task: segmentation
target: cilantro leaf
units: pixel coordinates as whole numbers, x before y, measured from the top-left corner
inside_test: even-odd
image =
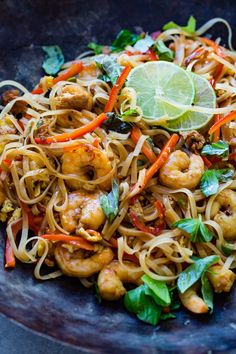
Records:
[[[215,155],[224,158],[228,156],[229,152],[229,145],[227,142],[220,140],[214,143],[205,145],[202,150],[201,153],[203,155]]]
[[[117,63],[117,59],[114,57],[107,55],[101,55],[95,59],[95,61],[100,70],[105,74],[105,79],[104,81],[111,81],[113,85],[115,84],[120,75],[122,71],[122,67]],[[100,78],[104,77],[104,76],[100,77]]]
[[[114,179],[113,178],[112,185],[112,190],[108,195],[104,194],[100,196],[100,203],[104,213],[106,216],[109,222],[112,222],[117,215],[119,210],[119,186],[116,180]]]
[[[147,35],[142,39],[138,40],[134,46],[134,47],[136,50],[141,52],[142,53],[148,52],[146,51],[155,43],[153,39],[148,35]]]
[[[163,26],[163,30],[174,29],[176,28],[181,29],[186,32],[190,34],[191,34],[195,33],[196,29],[196,20],[193,16],[189,16],[191,17],[189,18],[186,26],[181,26],[172,21],[168,22],[167,24]]]
[[[102,53],[104,46],[105,45],[101,45],[94,42],[91,42],[88,44],[88,48],[94,51],[95,55],[98,55]]]
[[[186,232],[191,235],[190,240],[193,242],[210,242],[213,236],[213,235],[206,226],[201,220],[197,218],[195,219],[190,218],[182,219],[174,223],[173,226],[185,231]]]
[[[121,51],[123,50],[129,45],[133,46],[140,38],[140,35],[135,34],[126,29],[122,29],[118,34],[116,38],[112,43],[111,46],[111,51],[114,52]]]
[[[56,45],[51,45],[53,46],[43,46],[42,48],[46,55],[42,66],[45,72],[49,75],[55,75],[59,71],[61,67],[64,63],[64,56],[60,47]]]
[[[196,260],[195,263],[192,264],[188,267],[181,273],[180,273],[179,277],[177,281],[177,287],[180,292],[183,293],[201,278],[201,277],[207,270],[210,266],[216,263],[220,260],[220,256],[213,255],[200,259]]]
[[[204,302],[206,303],[211,313],[213,312],[213,290],[211,285],[205,273],[204,273],[201,278],[201,290]]]
[[[130,123],[122,121],[119,116],[112,112],[107,114],[108,119],[103,122],[101,126],[103,128],[106,130],[111,131],[115,131],[122,134],[125,134],[131,131],[132,127],[132,126]]]
[[[208,169],[210,170],[205,171],[201,179],[200,186],[200,188],[203,194],[207,197],[216,194],[218,190],[219,186],[219,181],[225,182],[233,177],[234,171],[231,169],[221,169],[217,170],[213,169]]]
[[[168,48],[162,40],[158,40],[152,47],[153,49],[157,54],[160,60],[169,61],[173,61],[175,54],[172,50]]]

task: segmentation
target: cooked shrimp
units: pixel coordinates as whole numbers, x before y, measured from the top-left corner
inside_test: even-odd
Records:
[[[83,87],[78,85],[67,85],[63,87],[57,96],[53,98],[51,102],[53,108],[58,109],[73,109],[79,111],[84,109],[91,110],[93,101],[91,94],[86,91]],[[81,115],[78,111],[76,115],[72,114],[74,113],[69,114],[57,115],[57,123],[63,127],[69,127],[73,128],[78,126],[78,119]]]
[[[216,293],[226,292],[230,291],[234,283],[236,276],[232,271],[228,269],[224,269],[223,266],[219,265],[214,265],[209,268],[209,272],[206,273],[208,278],[212,285]]]
[[[69,200],[68,204],[67,209],[61,212],[60,216],[62,227],[68,232],[72,233],[82,227],[86,229],[86,228],[90,228],[96,230],[102,225],[105,220],[105,216],[101,207],[99,198],[100,198],[101,193],[98,191],[91,193],[79,190],[69,194]]]
[[[101,270],[108,264],[111,262],[114,257],[114,255],[111,249],[107,247],[103,248],[91,256],[84,258],[84,253],[81,254],[81,250],[72,250],[68,249],[65,244],[58,243],[55,250],[55,257],[58,265],[63,273],[68,276],[75,277],[88,277],[99,272]]]
[[[197,289],[197,285],[195,284],[184,292],[183,294],[179,293],[179,296],[182,303],[184,307],[185,307],[190,311],[194,313],[199,314],[207,313],[208,311],[208,307],[206,303],[204,302],[202,298],[198,296],[196,291]]]
[[[211,217],[219,224],[223,232],[224,238],[229,240],[233,240],[236,239],[236,226],[235,228],[236,222],[236,192],[230,189],[225,189],[218,194],[212,206],[212,213]]]
[[[108,158],[104,152],[97,148],[96,148],[89,144],[81,144],[76,151],[69,152],[65,152],[62,157],[62,172],[65,174],[70,174],[78,176],[82,180],[80,181],[73,179],[66,180],[67,184],[73,189],[78,189],[83,188],[87,190],[92,190],[97,186],[88,182],[107,175],[111,172],[112,168],[111,164]],[[111,176],[108,176],[105,180],[97,184],[99,187],[106,190],[110,188],[111,184]]]
[[[169,157],[167,161],[164,165],[160,170],[160,179],[161,183],[171,188],[188,188],[190,189],[196,187],[199,183],[204,172],[204,164],[202,159],[199,155],[191,154],[190,157],[183,151],[177,150],[172,153]]]
[[[138,266],[131,262],[126,261],[125,264],[131,268],[130,272],[123,267],[118,261],[112,261],[107,267],[103,268],[99,274],[98,279],[98,285],[99,291],[103,299],[110,300],[110,301],[119,299],[126,293],[126,289],[124,288],[123,283],[132,283],[138,285],[142,284],[141,277],[144,272],[140,271],[132,273],[132,269],[138,268],[136,267]]]

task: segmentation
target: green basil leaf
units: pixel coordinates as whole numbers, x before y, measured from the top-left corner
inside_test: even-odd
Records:
[[[200,188],[203,194],[207,197],[211,195],[213,195],[217,193],[219,186],[219,181],[224,182],[232,178],[235,172],[231,169],[220,169],[218,170],[210,169],[206,171],[205,171],[201,179],[200,186]]]
[[[100,203],[103,210],[109,222],[112,222],[117,215],[119,210],[119,187],[118,182],[114,179],[113,178],[112,185],[112,191],[108,194],[106,195],[104,194],[100,196]]]
[[[165,307],[170,305],[171,301],[169,290],[165,282],[152,279],[152,278],[147,275],[143,275],[142,278],[143,282],[150,288],[155,295],[155,301],[161,306]]]
[[[210,170],[205,171],[201,179],[200,186],[200,188],[202,192],[206,197],[216,194],[218,190],[219,186],[219,181],[216,175],[215,170]]]
[[[201,278],[201,290],[204,302],[206,303],[211,313],[213,312],[213,295],[214,295],[212,287],[205,273],[204,273]]]
[[[168,22],[167,24],[163,26],[163,30],[174,29],[176,28],[181,29],[186,32],[190,34],[194,34],[196,30],[196,19],[192,16],[191,15],[188,21],[186,26],[181,26],[172,21]]]
[[[95,292],[97,300],[99,304],[102,302],[102,298],[99,290],[98,285],[96,282],[94,286],[95,286]]]
[[[175,54],[172,50],[168,48],[162,40],[158,40],[152,47],[153,49],[157,54],[160,60],[169,61],[173,61]]]
[[[127,310],[137,315],[138,318],[143,321],[150,324],[155,325],[158,323],[161,314],[162,308],[157,305],[153,299],[149,294],[148,287],[144,284],[132,290],[128,291],[125,295],[124,300],[124,304]]]
[[[94,51],[95,55],[97,55],[102,54],[102,53],[104,46],[105,45],[101,45],[94,42],[90,42],[88,45],[88,48]]]
[[[160,317],[161,320],[175,319],[176,317],[176,315],[170,312],[171,313],[162,313]]]
[[[123,113],[122,114],[121,116],[123,117],[132,116],[138,116],[140,114],[138,110],[136,109],[129,109]]]
[[[108,131],[114,131],[122,134],[126,134],[130,132],[132,128],[132,126],[130,123],[122,121],[119,116],[114,113],[108,113],[107,115],[108,119],[103,122],[101,126],[103,128]]]
[[[134,46],[134,47],[136,50],[142,52],[140,53],[144,53],[147,52],[150,47],[155,43],[153,39],[148,35],[147,35],[142,39],[138,40]]]
[[[107,55],[100,55],[99,57],[95,58],[95,61],[97,65],[102,71],[105,75],[106,79],[105,82],[109,78],[113,85],[115,84],[120,75],[122,71],[122,67],[117,63],[117,59],[115,57]]]
[[[178,279],[177,282],[177,287],[180,292],[183,293],[201,278],[201,277],[210,266],[216,263],[220,260],[220,256],[213,255],[200,259],[196,260],[195,263],[192,264],[188,267],[180,274]]]
[[[229,152],[229,145],[227,142],[220,140],[214,143],[205,145],[202,150],[201,153],[203,155],[215,155],[224,158],[228,156]]]
[[[182,219],[173,224],[173,226],[185,231],[186,232],[191,235],[190,241],[194,242],[208,242],[212,240],[213,235],[200,219],[185,218],[187,219]]]
[[[112,43],[111,47],[111,51],[114,52],[121,51],[125,49],[128,45],[132,46],[141,38],[140,35],[135,34],[126,29],[122,29],[118,34],[116,38]]]
[[[224,242],[221,246],[221,249],[223,253],[227,256],[229,256],[235,252],[235,251],[232,247],[234,246],[229,243],[225,241]]]
[[[42,48],[43,50],[46,54],[46,56],[42,66],[45,72],[49,75],[53,75],[57,74],[61,67],[64,63],[64,56],[60,47],[56,45],[52,45],[54,46],[43,46]]]

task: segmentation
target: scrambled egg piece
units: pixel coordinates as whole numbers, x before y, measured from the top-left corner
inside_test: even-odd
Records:
[[[13,211],[14,209],[14,208],[11,201],[9,199],[5,199],[5,202],[4,200],[3,205],[0,212],[0,221],[5,222],[7,219],[7,214]]]

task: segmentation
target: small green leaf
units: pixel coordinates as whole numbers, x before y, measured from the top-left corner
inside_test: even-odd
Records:
[[[227,256],[229,256],[235,252],[235,251],[232,247],[234,246],[229,243],[225,241],[224,242],[221,246],[221,249],[223,253]]]
[[[119,187],[118,182],[114,179],[113,178],[112,185],[112,190],[108,195],[104,194],[100,196],[100,203],[104,213],[106,216],[109,222],[111,223],[117,215],[119,210]]]
[[[215,155],[224,158],[228,156],[229,152],[229,146],[227,142],[220,140],[214,143],[205,145],[202,150],[201,153],[203,155]]]
[[[176,317],[176,315],[170,312],[171,313],[162,313],[160,317],[161,320],[175,319]]]
[[[206,171],[205,171],[201,179],[200,186],[200,188],[203,194],[207,197],[216,194],[218,190],[219,186],[219,181],[225,182],[226,181],[232,178],[235,172],[231,169],[220,169],[218,170],[210,169]]]
[[[190,34],[194,34],[196,30],[196,19],[192,16],[191,15],[188,21],[186,26],[181,26],[172,21],[168,22],[167,24],[163,26],[163,30],[174,29],[176,28],[181,29],[186,32]]]
[[[135,34],[126,29],[122,29],[118,34],[115,40],[112,42],[111,49],[112,52],[116,52],[124,50],[128,45],[132,46],[141,38],[140,35]]]
[[[179,276],[177,283],[178,290],[182,293],[183,293],[200,279],[201,277],[210,266],[218,262],[219,262],[220,258],[219,256],[213,255],[200,259],[196,260],[195,263],[192,264],[183,271]]]
[[[153,39],[148,35],[147,35],[142,39],[138,40],[134,46],[134,47],[136,50],[142,52],[140,53],[144,53],[147,52],[150,47],[155,43]]]
[[[103,128],[106,130],[110,131],[114,131],[118,133],[125,134],[129,133],[131,131],[132,127],[132,126],[130,123],[122,121],[119,116],[114,113],[108,113],[107,115],[108,119],[103,122],[101,126]]]
[[[162,40],[159,40],[154,44],[153,49],[157,54],[160,60],[169,61],[173,61],[175,54],[172,50],[167,47]]]
[[[171,301],[171,300],[168,288],[165,282],[152,279],[152,278],[147,275],[143,275],[142,278],[143,282],[152,290],[156,297],[157,303],[158,304],[161,306],[165,307],[170,305]]]
[[[211,313],[213,312],[213,290],[211,285],[205,273],[204,273],[201,278],[201,290],[204,302],[206,303]]]
[[[182,219],[173,224],[173,226],[185,231],[186,232],[191,235],[190,241],[194,242],[210,242],[213,236],[213,235],[200,219],[196,218],[197,219],[187,218],[186,219]]]
[[[42,48],[43,50],[46,54],[46,56],[42,66],[45,72],[49,75],[53,75],[57,74],[61,67],[64,63],[64,56],[60,47],[56,45],[52,45],[54,46],[43,46]]]
[[[122,71],[122,67],[117,63],[117,59],[115,57],[107,55],[102,55],[96,58],[95,57],[95,61],[100,70],[102,70],[103,74],[105,74],[105,79],[104,81],[111,81],[113,85],[114,84],[115,84],[120,75]],[[103,80],[104,76],[100,76],[101,80],[102,78]]]
[[[102,53],[104,46],[105,45],[101,45],[94,42],[91,42],[88,44],[88,48],[94,51],[95,55],[98,55]]]
[[[99,304],[102,302],[102,298],[97,284],[96,282],[94,286],[95,286],[95,291],[97,300]]]
[[[138,110],[136,109],[129,109],[123,113],[122,114],[121,116],[123,117],[132,116],[138,116],[140,114]]]

